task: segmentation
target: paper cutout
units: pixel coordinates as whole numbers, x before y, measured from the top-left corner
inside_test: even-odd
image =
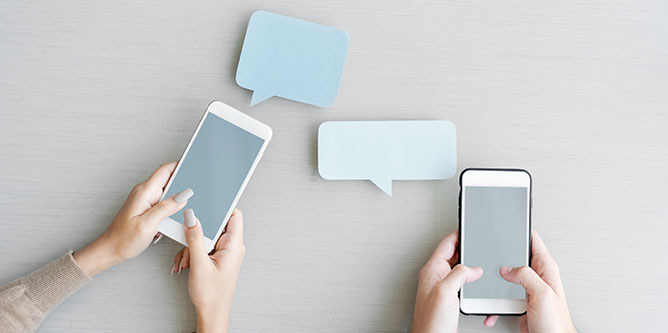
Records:
[[[444,179],[452,177],[456,171],[456,128],[451,122],[442,120],[426,121],[332,121],[322,123],[319,128],[318,139],[318,170],[321,177],[330,180],[369,180],[390,196],[392,195],[392,180],[421,180]]]
[[[237,70],[236,81],[240,86],[253,91],[251,106],[263,101],[273,96],[277,96],[322,107],[331,106],[334,102],[337,94],[350,38],[346,31],[265,11],[256,11],[250,18]]]

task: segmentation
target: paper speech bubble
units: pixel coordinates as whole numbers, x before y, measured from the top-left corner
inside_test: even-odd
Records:
[[[448,121],[439,120],[431,121],[332,121],[322,123],[319,128],[318,139],[318,170],[321,177],[330,180],[369,180],[390,196],[392,195],[392,180],[421,180],[444,179],[452,177],[456,170],[456,130],[454,124]]]
[[[250,18],[237,70],[236,81],[240,86],[254,91],[250,105],[252,106],[273,96],[277,96],[314,105],[323,107],[332,105],[336,97],[350,39],[346,31],[265,11],[256,11]]]

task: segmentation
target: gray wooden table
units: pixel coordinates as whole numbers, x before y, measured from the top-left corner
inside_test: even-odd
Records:
[[[534,223],[561,267],[573,319],[582,331],[655,331],[668,326],[668,253],[666,209],[668,190],[668,1],[537,1],[338,1],[44,1],[4,0],[0,6],[0,283],[26,274],[71,249],[78,249],[104,231],[131,188],[162,162],[178,159],[207,103],[218,98],[272,126],[275,136],[240,202],[245,213],[247,253],[235,299],[231,327],[233,331],[406,331],[410,324],[418,271],[440,238],[456,228],[457,180],[395,182],[393,198],[366,181],[325,181],[317,175],[317,125],[326,120],[448,119],[458,126],[459,167],[522,167],[531,171],[535,180]],[[322,109],[274,97],[250,109],[250,92],[237,86],[234,77],[248,19],[259,8],[342,28],[350,32],[351,42],[338,97],[334,107]],[[185,332],[195,328],[194,311],[187,295],[186,276],[167,276],[173,255],[181,247],[166,239],[136,258],[104,273],[54,311],[42,325],[42,331]],[[517,331],[516,320],[504,317],[493,330],[484,330],[480,318],[461,318],[462,331]]]

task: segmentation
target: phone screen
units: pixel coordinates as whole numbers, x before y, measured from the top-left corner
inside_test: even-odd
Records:
[[[528,256],[529,200],[529,187],[506,187],[464,186],[463,213],[463,249],[462,264],[472,267],[479,266],[483,268],[484,274],[479,280],[465,285],[461,291],[461,296],[465,298],[508,299],[526,299],[525,290],[519,285],[505,281],[499,274],[499,270],[502,265],[511,267],[527,265]]]
[[[205,238],[213,239],[233,203],[263,144],[264,140],[229,122],[211,113],[207,113],[198,132],[170,186],[165,196],[167,198],[186,188],[191,188],[194,192],[194,196],[190,198],[184,209],[192,208],[200,221]],[[183,225],[183,212],[181,211],[170,217]]]

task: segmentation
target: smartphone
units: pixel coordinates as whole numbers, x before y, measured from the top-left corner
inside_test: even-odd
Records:
[[[470,267],[479,266],[483,268],[483,276],[478,280],[464,285],[460,291],[460,310],[463,314],[476,315],[523,315],[526,311],[526,292],[522,286],[505,281],[499,274],[500,267],[504,265],[511,267],[530,265],[530,249],[532,194],[532,177],[526,170],[516,169],[485,169],[469,168],[461,172],[460,179],[459,206],[459,262]]]
[[[272,131],[270,127],[247,115],[219,101],[214,101],[209,104],[194,133],[179,161],[166,187],[161,200],[169,197],[186,188],[192,188],[194,194],[183,209],[192,208],[199,220],[203,230],[205,248],[209,251],[213,249],[254,170],[261,158],[272,136]],[[158,230],[164,235],[186,245],[183,223],[183,211],[179,212],[161,222]]]

